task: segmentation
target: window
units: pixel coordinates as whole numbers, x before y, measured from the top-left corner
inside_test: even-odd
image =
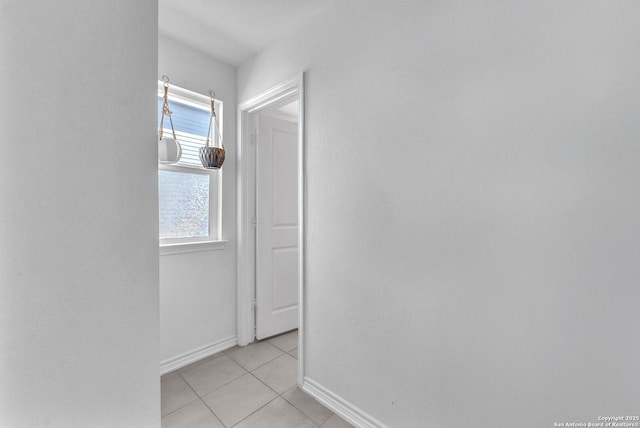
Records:
[[[183,244],[208,243],[221,240],[221,170],[210,170],[203,168],[199,159],[199,148],[205,144],[209,127],[210,109],[210,98],[172,85],[169,89],[169,107],[172,112],[173,125],[182,149],[181,161],[171,165],[159,164],[158,171],[159,218],[159,235],[161,247],[174,247]],[[160,121],[163,102],[163,82],[158,82],[158,124]],[[215,100],[215,106],[222,134],[222,102]],[[165,117],[163,134],[171,135],[170,121]]]
[[[180,239],[209,238],[211,230],[210,205],[210,183],[211,177],[207,174],[170,171],[160,169],[158,175],[159,199],[159,230],[161,239]]]

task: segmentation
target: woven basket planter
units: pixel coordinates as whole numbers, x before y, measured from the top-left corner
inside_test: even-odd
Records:
[[[199,157],[204,168],[209,169],[217,169],[221,168],[224,162],[225,158],[225,152],[224,147],[222,148],[207,146],[199,148]]]
[[[215,110],[215,93],[210,91],[211,112],[207,137],[207,139],[204,147],[199,147],[199,158],[204,168],[209,169],[218,169],[222,167],[225,159],[225,152],[219,127],[218,120]],[[216,138],[221,147],[216,147]]]

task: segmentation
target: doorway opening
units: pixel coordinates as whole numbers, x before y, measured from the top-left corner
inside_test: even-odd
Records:
[[[256,160],[255,169],[256,176],[255,185],[256,192],[254,219],[256,241],[255,258],[255,339],[260,340],[298,329],[298,285],[299,259],[298,236],[299,229],[298,214],[297,135],[298,123],[298,102],[295,96],[286,98],[260,111],[249,115],[256,142],[252,145]]]
[[[298,384],[302,385],[304,374],[304,239],[305,235],[304,224],[304,113],[303,74],[294,77],[240,104],[238,114],[239,120],[238,139],[238,254],[237,273],[238,277],[237,312],[238,344],[243,346],[257,340],[298,328]]]

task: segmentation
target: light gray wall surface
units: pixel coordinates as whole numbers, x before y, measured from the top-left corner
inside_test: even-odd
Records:
[[[222,238],[230,241],[224,249],[195,253],[164,255],[160,257],[160,313],[161,361],[170,361],[175,358],[236,336],[236,121],[236,69],[162,35],[159,37],[158,80],[163,75],[170,77],[170,85],[176,85],[207,96],[211,89],[223,103],[223,128],[226,159],[222,170],[215,173],[223,176],[222,208]]]
[[[8,0],[0,4],[0,126],[2,138],[0,161],[0,426],[15,428],[52,427],[159,427],[160,421],[158,298],[157,146],[156,141],[157,1],[58,0],[30,2]]]
[[[639,401],[640,302],[640,103],[640,3],[627,1],[499,2],[427,2],[416,0],[397,3],[361,1],[333,2],[324,15],[295,35],[278,42],[238,70],[238,98],[240,102],[306,69],[307,224],[306,275],[306,375],[388,426],[437,428],[455,426],[540,428],[558,422],[595,421],[598,416],[637,414]]]

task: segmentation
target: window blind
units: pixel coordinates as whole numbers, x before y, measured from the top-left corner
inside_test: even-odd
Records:
[[[182,158],[174,165],[197,168],[203,168],[199,158],[199,148],[205,145],[207,137],[210,115],[210,111],[204,108],[200,108],[177,101],[169,96],[169,108],[172,113],[171,117],[176,134],[177,139],[181,146],[182,150]],[[168,136],[171,136],[171,125],[168,117],[165,117],[163,125],[164,128],[163,133]],[[162,97],[158,97],[158,123],[160,123],[163,102]]]

